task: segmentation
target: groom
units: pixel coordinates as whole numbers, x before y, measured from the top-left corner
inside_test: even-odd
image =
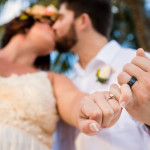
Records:
[[[75,64],[73,72],[77,75],[72,79],[76,85],[80,90],[92,93],[96,91],[102,91],[109,90],[110,85],[113,83],[117,83],[117,76],[119,72],[121,72],[123,66],[132,59],[135,55],[135,51],[128,49],[121,48],[119,44],[115,41],[108,41],[111,27],[112,23],[112,18],[111,5],[109,0],[60,0],[60,6],[59,13],[60,15],[53,27],[56,37],[56,48],[63,52],[66,51],[71,51],[77,54],[79,58],[78,62]],[[81,133],[78,136],[76,140],[76,149],[79,150],[132,150],[134,149],[139,150],[143,149],[148,150],[148,144],[146,143],[147,137],[143,128],[142,124],[136,122],[124,109],[118,122],[112,128],[108,129],[106,125],[103,129],[98,135],[94,136],[88,136]],[[69,150],[73,150],[74,148],[73,142],[75,135],[69,127],[67,127],[67,130],[63,132],[66,135],[62,135],[60,131],[58,138],[61,138],[60,141],[63,140],[62,144],[59,145],[58,149]],[[98,82],[96,75],[97,70],[103,68],[107,63],[112,69],[111,75],[109,77],[104,83]],[[67,143],[71,145],[67,147]],[[64,138],[62,137],[68,135]]]

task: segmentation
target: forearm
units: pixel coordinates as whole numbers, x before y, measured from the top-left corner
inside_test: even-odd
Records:
[[[78,90],[76,86],[66,77],[59,74],[53,73],[51,73],[53,82],[53,88],[55,96],[57,103],[58,112],[59,112],[61,118],[69,124],[74,126],[77,127],[77,122],[79,107],[79,103],[83,96],[87,95],[87,94]]]
[[[73,100],[67,99],[63,101],[61,101],[61,100],[57,102],[58,107],[58,111],[60,115],[60,116],[63,120],[69,124],[78,128],[78,124],[79,108],[79,104],[83,97],[87,95],[88,95],[88,94],[80,92],[78,92],[78,94],[77,92],[75,96],[74,94],[74,98],[72,99]]]

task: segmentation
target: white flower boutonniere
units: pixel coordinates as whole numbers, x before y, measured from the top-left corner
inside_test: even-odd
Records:
[[[107,81],[109,78],[111,74],[112,70],[111,66],[110,66],[106,64],[100,69],[98,69],[96,74],[98,81],[103,83]]]

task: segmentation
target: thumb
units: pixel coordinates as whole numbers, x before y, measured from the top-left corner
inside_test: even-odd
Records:
[[[132,93],[130,88],[128,84],[124,84],[120,87],[121,91],[121,95],[119,101],[121,107],[124,108],[126,107],[129,102],[130,98],[132,97]]]
[[[147,57],[144,52],[143,48],[139,48],[136,53],[137,56],[141,56],[142,57],[147,58]]]
[[[87,119],[81,118],[80,118],[78,123],[79,129],[80,131],[88,135],[94,135],[99,133],[101,129],[98,123],[94,120]]]

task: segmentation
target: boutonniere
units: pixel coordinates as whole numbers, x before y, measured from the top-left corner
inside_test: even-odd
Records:
[[[97,80],[98,81],[103,83],[107,81],[109,78],[112,72],[112,70],[111,66],[110,66],[106,64],[100,69],[98,69],[96,74]]]

